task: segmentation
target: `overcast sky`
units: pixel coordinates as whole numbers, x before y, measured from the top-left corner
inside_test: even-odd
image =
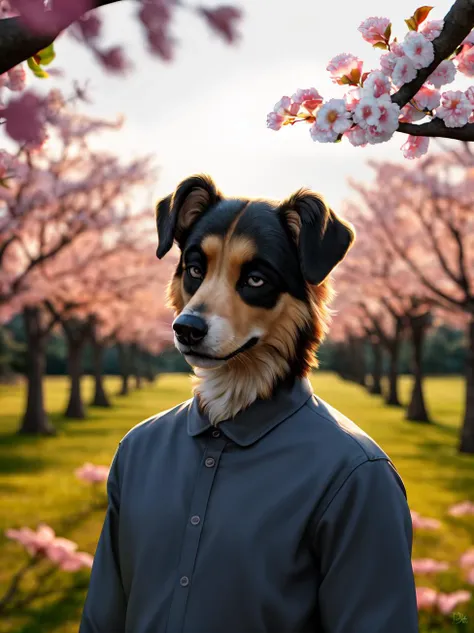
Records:
[[[67,71],[67,79],[60,82],[66,89],[73,79],[90,80],[91,112],[110,117],[122,113],[127,119],[122,132],[108,135],[106,145],[128,157],[152,152],[161,171],[153,196],[167,195],[181,179],[195,172],[209,172],[223,191],[230,195],[285,197],[301,186],[307,186],[323,193],[336,210],[350,193],[346,178],[366,179],[371,174],[365,163],[369,158],[404,160],[399,149],[406,137],[397,133],[389,143],[363,149],[352,147],[346,142],[334,145],[314,143],[309,136],[309,126],[303,125],[274,132],[265,127],[266,114],[283,94],[291,95],[298,87],[315,87],[326,97],[341,97],[344,89],[331,83],[325,69],[330,58],[341,52],[352,52],[366,60],[366,71],[377,66],[378,54],[362,38],[356,28],[365,17],[381,15],[392,18],[394,34],[402,38],[407,30],[404,21],[418,6],[415,0],[399,0],[395,3],[373,0],[318,2],[314,0],[291,2],[280,0],[237,0],[244,13],[241,41],[231,48],[211,34],[202,20],[182,11],[172,29],[180,41],[174,62],[169,65],[146,53],[138,21],[131,17],[137,4],[127,1],[101,8],[107,24],[107,41],[111,44],[124,41],[137,69],[125,79],[110,76],[100,70],[87,51],[64,35],[57,44],[58,65]],[[452,4],[443,0],[432,11],[432,18],[442,18]]]

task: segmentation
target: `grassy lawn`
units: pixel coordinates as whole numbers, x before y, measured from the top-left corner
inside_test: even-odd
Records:
[[[21,386],[0,386],[0,596],[4,591],[8,581],[25,560],[21,548],[4,537],[5,528],[25,526],[35,527],[41,521],[49,523],[59,535],[76,540],[81,550],[94,553],[104,513],[102,508],[88,512],[92,499],[91,489],[75,479],[74,469],[88,461],[98,464],[109,464],[119,440],[136,423],[189,397],[189,381],[184,375],[163,375],[154,386],[147,385],[125,398],[115,398],[113,410],[90,409],[87,421],[64,421],[61,414],[66,402],[66,379],[52,377],[47,384],[47,407],[59,432],[57,437],[36,439],[15,436],[24,393]],[[458,455],[456,451],[463,396],[462,380],[457,378],[431,378],[427,384],[427,399],[430,412],[436,424],[432,426],[411,424],[403,420],[403,411],[384,407],[380,399],[367,394],[358,386],[343,382],[333,375],[323,373],[314,375],[313,384],[318,394],[353,420],[374,438],[393,459],[406,484],[411,508],[426,516],[442,519],[442,530],[415,535],[414,557],[431,557],[455,564],[460,554],[474,543],[474,517],[450,518],[446,511],[451,504],[468,499],[474,500],[474,457]],[[88,573],[69,574],[59,571],[54,577],[44,579],[42,587],[53,592],[23,609],[20,614],[0,616],[0,633],[76,633],[85,592],[87,581]],[[455,569],[436,577],[436,587],[444,592],[465,588],[459,571]],[[474,600],[463,611],[474,624]],[[112,378],[106,383],[110,393],[117,392],[118,382]],[[402,386],[403,400],[408,397],[409,381],[404,379]],[[86,379],[84,386],[89,399],[92,384]],[[420,579],[419,585],[432,585],[434,580]],[[474,631],[474,625],[461,628],[465,631]]]

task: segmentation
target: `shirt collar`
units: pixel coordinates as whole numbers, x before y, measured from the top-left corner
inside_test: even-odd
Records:
[[[230,439],[241,446],[248,446],[259,440],[267,433],[293,414],[314,394],[308,378],[296,379],[291,387],[278,386],[271,399],[258,399],[246,409],[238,413],[234,418],[220,422],[218,428]],[[207,415],[200,411],[198,404],[198,400],[195,396],[190,402],[187,419],[188,431],[190,436],[195,437],[207,431],[212,426]]]

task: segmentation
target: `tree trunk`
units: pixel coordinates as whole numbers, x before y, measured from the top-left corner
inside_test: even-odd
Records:
[[[389,384],[388,393],[385,401],[387,405],[400,407],[401,406],[398,393],[398,377],[399,379],[398,368],[399,342],[396,342],[391,345],[389,352],[389,371],[388,378]]]
[[[140,361],[139,356],[139,349],[137,344],[133,343],[130,349],[131,371],[134,376],[135,380],[135,385],[136,389],[142,389],[142,374]]]
[[[86,417],[84,404],[82,398],[81,389],[82,367],[82,355],[85,341],[82,337],[78,340],[74,340],[72,336],[67,336],[68,340],[68,371],[70,379],[70,393],[69,400],[65,414],[66,418],[83,419]]]
[[[379,342],[371,342],[373,359],[372,382],[370,387],[369,392],[374,395],[382,395],[381,377],[382,379],[382,348]]]
[[[156,377],[155,372],[153,367],[152,356],[147,352],[143,352],[144,368],[144,372],[145,378],[149,383],[153,384]]]
[[[92,406],[103,407],[110,407],[111,405],[110,401],[105,391],[103,381],[103,372],[102,374],[103,364],[104,346],[96,340],[93,340],[92,344],[93,350],[93,358],[94,376],[95,388],[94,397],[91,403]]]
[[[468,326],[468,346],[466,364],[465,408],[463,425],[461,433],[461,439],[459,448],[460,452],[474,454],[474,315],[473,313]]]
[[[406,420],[417,422],[429,423],[430,421],[425,404],[423,385],[422,357],[423,347],[427,327],[425,315],[421,315],[410,318],[411,335],[413,348],[413,377],[414,381],[411,398],[407,411]]]
[[[56,433],[46,414],[44,404],[44,378],[46,361],[46,345],[47,335],[41,331],[40,314],[40,308],[24,308],[23,316],[28,349],[27,364],[27,383],[26,408],[19,433],[24,434],[31,434],[52,435]]]
[[[121,388],[118,395],[124,396],[129,394],[129,376],[130,375],[129,364],[127,357],[127,352],[124,343],[118,343],[117,347],[118,349],[119,363],[122,381],[121,384]]]

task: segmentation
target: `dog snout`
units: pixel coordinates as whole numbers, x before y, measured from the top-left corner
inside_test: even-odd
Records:
[[[191,346],[196,344],[203,340],[208,331],[208,326],[205,320],[199,316],[188,314],[182,314],[176,318],[173,324],[173,329],[176,335],[177,340],[182,344],[187,346]]]

